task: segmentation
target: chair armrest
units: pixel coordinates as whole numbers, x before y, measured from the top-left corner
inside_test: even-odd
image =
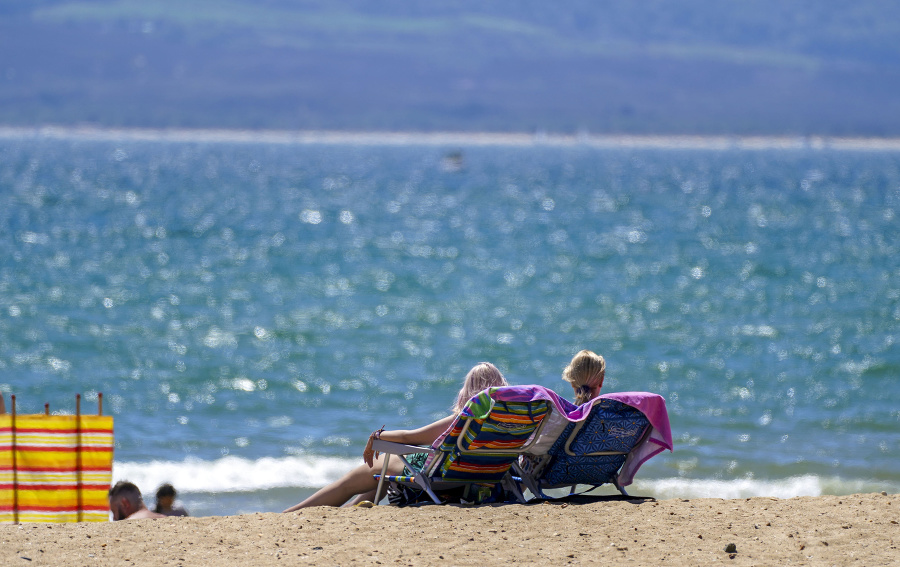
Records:
[[[375,451],[385,453],[399,455],[403,455],[415,453],[429,453],[432,451],[431,447],[425,446],[410,445],[383,440],[375,439],[372,447]]]
[[[383,494],[382,489],[390,458],[391,455],[398,455],[405,465],[411,469],[413,468],[403,455],[418,453],[432,453],[431,447],[405,444],[387,441],[374,438],[372,448],[376,451],[384,454],[383,464],[380,475],[375,475],[378,479],[378,483],[376,489],[374,502],[379,502]],[[438,501],[436,495],[435,497],[426,483],[426,489],[432,497]]]

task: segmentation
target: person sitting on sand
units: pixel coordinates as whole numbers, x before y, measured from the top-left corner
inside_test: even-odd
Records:
[[[452,408],[452,414],[429,425],[413,430],[377,430],[371,434],[363,454],[364,464],[355,468],[336,481],[321,489],[300,503],[283,511],[292,512],[299,509],[312,506],[331,506],[352,505],[374,498],[377,487],[377,482],[373,475],[381,472],[384,457],[375,454],[372,448],[373,440],[380,439],[400,443],[416,445],[430,445],[448,429],[470,398],[487,388],[508,385],[501,372],[492,363],[482,362],[471,369],[466,376],[462,387]],[[400,459],[389,460],[388,474],[393,475],[403,474],[404,465]],[[418,456],[426,457],[425,452],[408,458],[411,464],[421,466],[424,462],[424,458],[417,460]]]
[[[605,361],[603,357],[589,350],[582,350],[576,354],[563,371],[562,379],[570,383],[575,393],[575,404],[580,405],[600,395],[605,375]]]
[[[149,510],[144,503],[139,488],[133,483],[126,481],[119,481],[110,489],[108,494],[109,506],[114,521],[125,520],[151,518],[165,518],[166,516]]]
[[[165,483],[158,488],[156,494],[156,504],[154,512],[168,516],[178,516],[183,517],[189,515],[186,509],[180,503],[176,503],[176,491],[171,484]]]

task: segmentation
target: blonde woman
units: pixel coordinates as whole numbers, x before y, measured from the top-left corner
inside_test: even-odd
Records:
[[[406,444],[429,446],[448,429],[470,398],[487,388],[508,385],[502,373],[491,363],[483,362],[478,364],[469,371],[462,387],[452,408],[452,414],[431,424],[415,430],[377,430],[370,435],[363,456],[365,464],[357,467],[346,474],[340,479],[321,489],[303,501],[283,511],[292,512],[302,508],[314,506],[335,506],[350,505],[374,498],[377,482],[372,475],[380,474],[384,458],[376,454],[372,449],[373,440],[379,439]],[[389,460],[388,475],[403,475],[403,462],[399,459]],[[411,464],[417,464],[415,459],[409,458]]]
[[[603,357],[589,350],[582,350],[575,355],[563,371],[562,378],[572,386],[575,394],[575,404],[580,405],[598,396],[602,387],[605,375],[605,361]]]

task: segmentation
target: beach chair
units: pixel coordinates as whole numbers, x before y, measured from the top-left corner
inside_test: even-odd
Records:
[[[455,489],[462,489],[459,501],[480,502],[479,494],[495,493],[502,487],[513,491],[517,498],[523,498],[517,485],[511,481],[510,467],[538,438],[544,422],[553,411],[554,403],[540,396],[534,397],[526,387],[499,387],[488,389],[471,399],[447,431],[430,447],[407,445],[381,440],[373,441],[373,449],[385,455],[381,474],[376,476],[378,483],[375,502],[381,499],[386,482],[396,489],[404,487],[423,492],[433,503],[442,503],[445,499],[439,495]],[[400,458],[412,475],[386,475],[391,456]],[[413,453],[427,453],[428,457],[420,471],[416,470],[405,457]]]
[[[665,449],[673,450],[667,411],[662,396],[641,392],[602,395],[566,414],[567,422],[560,432],[557,427],[544,428],[542,435],[513,467],[518,481],[535,496],[550,499],[545,490],[569,487],[571,495],[578,485],[588,485],[587,491],[605,484],[612,484],[626,497],[625,487],[632,483],[635,474],[642,464]]]

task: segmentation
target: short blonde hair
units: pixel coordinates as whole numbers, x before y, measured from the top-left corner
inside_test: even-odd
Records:
[[[459,392],[455,403],[451,408],[454,413],[459,413],[471,398],[486,388],[502,386],[507,386],[508,384],[505,378],[497,367],[491,363],[487,362],[480,362],[473,367],[466,375],[462,389]]]
[[[590,400],[592,390],[602,387],[605,374],[605,361],[603,357],[589,350],[582,350],[576,354],[565,368],[562,375],[563,380],[569,382],[575,391],[575,403],[580,405]]]

